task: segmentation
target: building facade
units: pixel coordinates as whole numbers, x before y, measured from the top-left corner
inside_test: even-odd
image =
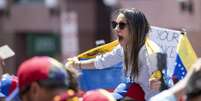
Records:
[[[11,48],[15,51],[16,55],[10,59],[6,60],[6,65],[5,72],[15,73],[16,70],[20,63],[26,59],[36,55],[48,55],[56,58],[61,61],[65,62],[66,58],[74,56],[95,46],[95,41],[98,40],[103,39],[107,42],[111,41],[110,38],[110,21],[109,23],[110,15],[110,8],[106,7],[101,0],[3,0],[0,4],[0,45],[8,44]]]

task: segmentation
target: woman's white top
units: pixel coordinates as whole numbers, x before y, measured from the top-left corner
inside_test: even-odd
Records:
[[[141,85],[141,86],[145,92],[145,99],[147,100],[151,97],[158,93],[158,91],[154,91],[150,89],[149,84],[149,78],[152,73],[157,70],[157,67],[151,67],[149,62],[150,62],[148,57],[148,53],[146,48],[145,45],[140,49],[139,56],[139,71],[139,75],[135,82]],[[124,56],[123,49],[119,44],[118,46],[114,48],[111,52],[106,53],[102,55],[96,56],[95,68],[98,69],[102,69],[110,67],[118,63],[123,62]]]
[[[104,54],[96,56],[95,67],[97,69],[102,69],[110,67],[123,61],[124,54],[123,56],[124,52],[123,54],[123,48],[119,45],[117,46],[110,52],[108,52]]]

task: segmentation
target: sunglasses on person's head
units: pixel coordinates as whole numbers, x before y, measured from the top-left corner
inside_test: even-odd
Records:
[[[122,30],[126,27],[127,23],[121,22],[117,23],[116,21],[112,21],[112,23],[111,24],[113,29],[115,29],[117,26],[118,24],[119,29]]]

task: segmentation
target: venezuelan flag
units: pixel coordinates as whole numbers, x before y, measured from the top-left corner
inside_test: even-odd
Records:
[[[122,63],[119,63],[112,66],[111,67],[113,68],[108,68],[100,70],[82,70],[82,74],[80,77],[80,85],[83,90],[88,90],[100,88],[113,89],[121,82],[124,80],[123,74]],[[77,56],[81,60],[92,59],[96,57],[96,55],[103,54],[107,52],[108,52],[112,51],[114,47],[115,47],[119,44],[118,40],[116,40],[112,42],[95,48],[89,50]],[[159,47],[152,41],[148,38],[147,37],[145,44],[146,47],[148,51],[148,54],[151,54],[156,53],[161,51]]]
[[[187,72],[195,61],[197,60],[197,56],[193,48],[192,47],[190,42],[187,37],[186,32],[182,34],[181,34],[179,42],[177,48],[177,53],[175,67],[173,75],[173,78],[172,76],[174,83],[175,83],[180,80],[183,79]]]
[[[119,44],[118,40],[116,40],[107,44],[103,45],[100,46],[89,50],[83,53],[82,53],[79,55],[78,56],[79,59],[89,59],[97,57],[95,56],[99,54],[104,54],[104,53],[112,51],[112,49],[118,45]]]
[[[102,88],[110,90],[112,90],[123,80],[122,63],[119,63],[112,66],[110,67],[112,68],[108,68],[100,70],[95,70],[97,69],[91,70],[82,70],[82,75],[80,75],[79,82],[81,89],[85,91],[95,89]],[[116,40],[114,41],[97,47],[89,50],[85,52],[78,55],[77,57],[81,60],[83,60],[92,59],[96,57],[96,55],[104,54],[104,53],[112,51],[114,47],[115,47],[119,44],[118,40]]]

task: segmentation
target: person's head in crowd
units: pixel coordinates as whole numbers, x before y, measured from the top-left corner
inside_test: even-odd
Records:
[[[77,72],[74,68],[65,67],[67,68],[65,68],[67,72],[69,75],[69,85],[68,89],[64,92],[60,92],[62,93],[56,95],[53,99],[53,101],[79,101],[79,99],[82,95],[82,93],[84,92],[80,91],[77,80],[79,76],[78,70]]]
[[[187,101],[201,101],[201,59],[199,59],[193,66],[192,68],[196,68],[195,69],[189,80],[187,84],[186,91]]]
[[[69,79],[69,75],[66,71],[64,65],[61,64],[61,63],[54,59],[49,57],[43,56],[39,57],[34,57],[30,59],[27,60],[21,64],[17,72],[17,76],[19,80],[19,91],[20,97],[22,101],[52,101],[54,97],[55,96],[60,93],[65,91],[70,88],[69,87],[70,82]]]
[[[76,93],[78,93],[80,91],[78,81],[77,81],[80,74],[81,73],[77,72],[78,71],[73,68],[65,67],[67,68],[65,68],[68,74],[69,74],[69,79],[68,77],[69,81],[69,85],[68,89],[72,90]]]
[[[87,91],[83,96],[83,101],[116,101],[114,97],[113,97],[111,93],[103,89],[99,89],[95,90]]]
[[[2,75],[2,77],[0,83],[0,96],[1,98],[6,97],[8,97],[18,86],[18,80],[16,76],[7,74],[6,74]]]
[[[126,72],[128,72],[130,71],[132,81],[135,77],[137,77],[139,71],[138,64],[138,54],[141,48],[145,43],[146,37],[149,31],[150,27],[148,22],[143,12],[142,12],[137,9],[133,8],[131,9],[121,9],[116,12],[114,16],[117,16],[115,20],[112,21],[112,27],[114,31],[114,32],[118,37],[119,42],[122,47],[123,45],[124,50],[124,54],[125,58],[124,58],[126,70]],[[131,67],[135,67],[136,68],[131,68]]]
[[[80,97],[78,93],[73,90],[70,89],[65,92],[55,96],[53,100],[54,101],[80,101],[79,98]]]

